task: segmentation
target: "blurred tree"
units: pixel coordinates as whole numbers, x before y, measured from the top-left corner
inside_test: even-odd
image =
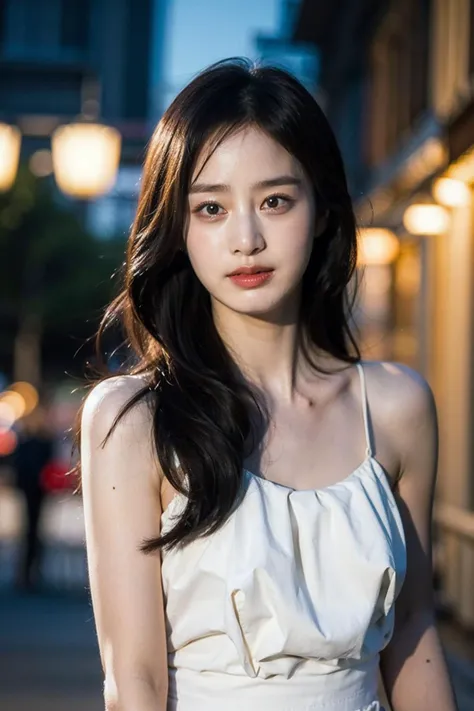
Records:
[[[24,167],[19,173],[13,188],[0,196],[0,369],[16,379],[25,379],[40,385],[45,376],[50,380],[67,372],[83,373],[85,358],[91,355],[91,343],[87,341],[94,333],[104,306],[113,294],[114,286],[112,276],[123,260],[124,242],[120,239],[98,242],[86,229],[80,217],[70,204],[61,204],[61,197],[50,180],[36,178]]]

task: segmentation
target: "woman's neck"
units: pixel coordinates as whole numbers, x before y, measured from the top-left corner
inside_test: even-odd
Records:
[[[290,402],[294,399],[298,389],[298,384],[301,378],[305,379],[313,369],[307,361],[303,351],[297,314],[285,314],[284,318],[274,318],[251,316],[227,309],[217,304],[213,309],[214,320],[219,334],[246,378],[273,399]],[[314,360],[320,360],[327,367],[328,355],[322,355]]]

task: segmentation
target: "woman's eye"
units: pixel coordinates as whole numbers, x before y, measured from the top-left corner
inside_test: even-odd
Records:
[[[274,195],[268,197],[263,203],[271,210],[275,210],[289,205],[291,201],[288,197],[280,195]]]
[[[205,203],[197,207],[195,211],[196,213],[204,215],[206,217],[214,217],[219,215],[221,207],[216,203],[212,203],[208,202],[210,203]]]

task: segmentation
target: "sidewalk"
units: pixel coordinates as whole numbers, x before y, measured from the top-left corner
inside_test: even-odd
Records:
[[[45,594],[34,596],[19,596],[5,591],[0,594],[0,708],[4,711],[83,711],[103,711],[102,686],[102,676],[91,609],[86,595]]]

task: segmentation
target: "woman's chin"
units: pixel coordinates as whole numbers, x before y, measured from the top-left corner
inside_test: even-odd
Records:
[[[298,311],[297,306],[289,303],[288,296],[280,298],[271,297],[263,294],[258,294],[254,293],[251,298],[227,299],[224,301],[213,299],[214,302],[218,302],[214,307],[215,311],[222,311],[231,312],[243,316],[252,317],[276,323],[288,322],[288,317],[293,313],[296,320]],[[250,294],[242,295],[243,296],[250,296]]]

